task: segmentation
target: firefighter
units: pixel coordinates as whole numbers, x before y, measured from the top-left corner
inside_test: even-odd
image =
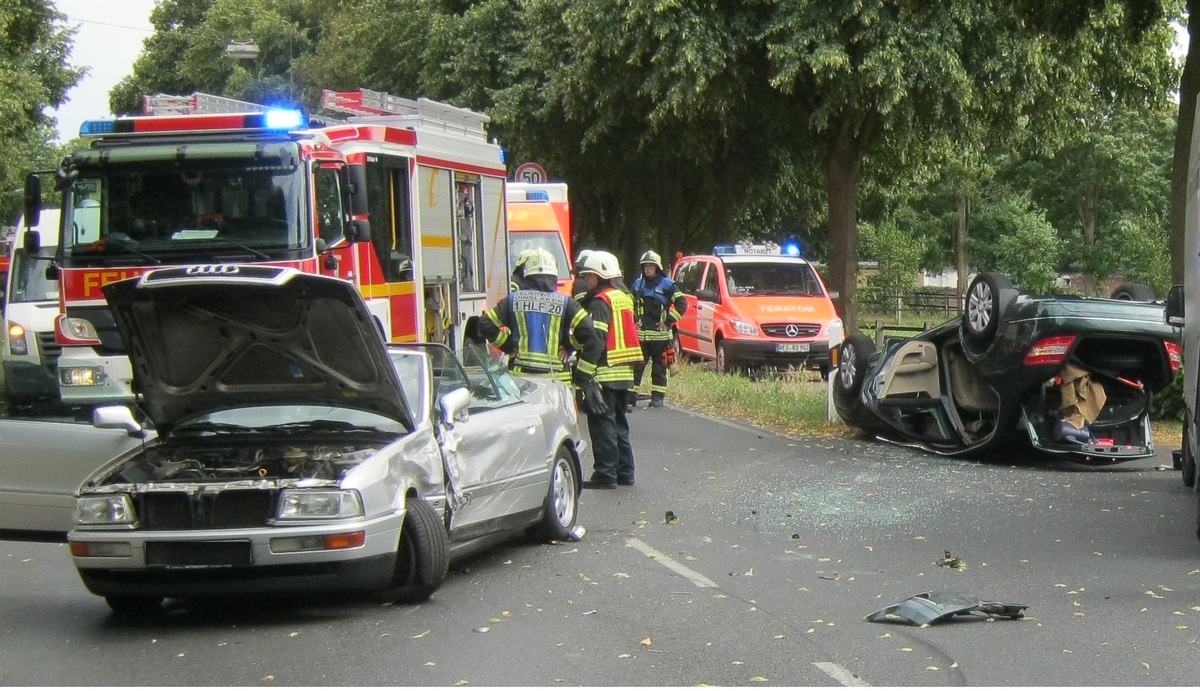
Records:
[[[633,365],[641,360],[642,354],[638,336],[632,296],[614,286],[614,281],[620,281],[621,273],[617,258],[609,252],[594,251],[582,261],[578,275],[588,288],[584,303],[597,330],[604,340],[605,348],[596,370],[596,379],[602,390],[604,406],[602,412],[588,411],[588,425],[594,458],[593,473],[582,485],[590,489],[614,489],[619,485],[633,485],[635,480],[635,466],[625,405],[627,395],[633,385]]]
[[[584,304],[584,299],[588,291],[587,290],[586,282],[580,278],[579,273],[585,260],[594,251],[589,249],[585,249],[580,251],[576,258],[571,274],[575,277],[571,289],[571,294],[578,302],[586,308]]]
[[[596,364],[602,357],[604,345],[587,312],[573,299],[557,292],[558,263],[548,250],[537,248],[525,259],[523,277],[524,287],[512,292],[481,318],[477,327],[479,335],[510,356],[510,368],[513,372],[526,375],[548,375],[565,382],[572,381],[572,372],[568,370],[560,351],[578,351],[578,361],[573,375],[577,384],[583,386],[596,376]]]
[[[651,398],[648,405],[652,408],[663,407],[669,376],[669,366],[674,363],[676,355],[673,345],[673,328],[687,308],[685,296],[672,279],[664,274],[661,257],[655,251],[647,251],[640,257],[641,275],[633,282],[633,293],[638,324],[638,334],[644,356],[650,362],[651,376]],[[639,388],[646,366],[636,368],[634,386]]]

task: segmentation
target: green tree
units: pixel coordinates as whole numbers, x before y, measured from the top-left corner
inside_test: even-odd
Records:
[[[1047,293],[1053,290],[1058,271],[1061,246],[1056,230],[1047,220],[1043,211],[1035,206],[1026,193],[1005,191],[997,198],[989,200],[977,210],[975,224],[978,231],[972,240],[972,254],[978,258],[979,266],[987,266],[1007,275],[1020,290],[1031,293]]]
[[[84,68],[72,67],[68,61],[73,31],[63,25],[64,18],[49,0],[8,0],[0,6],[0,149],[6,153],[0,160],[0,223],[14,222],[20,212],[22,196],[20,192],[25,175],[32,169],[47,166],[53,161],[55,121],[43,111],[62,105],[68,91],[85,73]]]

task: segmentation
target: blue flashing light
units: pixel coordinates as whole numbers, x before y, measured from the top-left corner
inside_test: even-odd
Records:
[[[304,127],[304,117],[302,111],[295,109],[270,109],[265,111],[263,121],[266,128],[276,130],[292,130]]]
[[[506,164],[507,160],[506,150],[502,146],[499,149],[500,164]]]
[[[802,253],[801,247],[799,242],[795,240],[787,240],[781,249],[784,255],[796,257],[800,257]]]
[[[543,190],[530,190],[525,194],[528,201],[550,201],[548,193]]]
[[[114,133],[115,124],[115,120],[89,120],[82,123],[80,130],[80,136],[93,136]]]
[[[714,246],[713,255],[735,254],[737,253],[737,249],[735,245],[718,245]]]

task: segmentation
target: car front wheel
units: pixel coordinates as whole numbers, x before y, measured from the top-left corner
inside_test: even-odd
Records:
[[[449,562],[448,537],[445,528],[437,514],[430,506],[420,499],[412,498],[407,501],[407,509],[400,538],[394,577],[388,594],[396,600],[407,603],[420,602],[428,599],[440,586],[447,575]]]
[[[1000,291],[1013,288],[1011,282],[1002,273],[986,272],[977,275],[968,288],[966,309],[963,315],[963,327],[967,335],[977,342],[985,342],[991,339],[997,328],[1000,317],[1001,306],[999,300]]]
[[[731,372],[731,365],[729,361],[725,346],[723,342],[718,340],[716,347],[716,370],[720,373],[727,373]]]
[[[571,454],[563,447],[559,447],[555,458],[548,489],[544,502],[544,514],[539,530],[540,538],[562,541],[568,539],[577,519],[578,501],[581,487],[579,475]]]

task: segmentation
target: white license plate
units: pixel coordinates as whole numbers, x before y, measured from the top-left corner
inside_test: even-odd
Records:
[[[776,345],[776,352],[785,353],[808,353],[811,345],[807,343],[780,343]]]

